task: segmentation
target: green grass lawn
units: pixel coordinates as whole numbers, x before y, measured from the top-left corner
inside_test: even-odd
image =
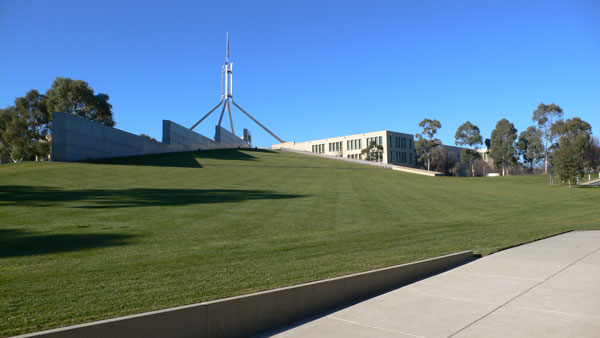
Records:
[[[546,176],[523,176],[488,178],[425,177],[338,161],[294,154],[261,150],[226,150],[146,156],[112,160],[101,163],[26,163],[0,166],[0,336],[7,336],[237,295],[388,266],[470,249],[485,255],[506,247],[574,229],[600,229],[600,189],[550,186]]]

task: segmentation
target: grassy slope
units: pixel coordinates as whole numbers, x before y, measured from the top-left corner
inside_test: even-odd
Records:
[[[546,185],[546,177],[467,178],[425,177],[289,153],[229,150],[139,157],[119,161],[130,165],[76,163],[28,163],[0,166],[0,337],[214,299],[407,262],[469,249],[485,254],[513,245],[572,229],[599,229],[600,190]]]

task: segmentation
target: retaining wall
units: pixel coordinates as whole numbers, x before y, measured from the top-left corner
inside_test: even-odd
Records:
[[[77,161],[90,159],[125,156],[168,152],[169,148],[165,145],[159,142],[98,123],[83,118],[68,114],[55,112],[52,118],[52,160],[57,161]]]
[[[217,125],[215,128],[215,138],[214,136],[215,141],[219,142],[223,144],[227,144],[233,147],[250,147],[246,142],[235,135],[226,129]]]
[[[225,136],[226,142],[217,142],[171,121],[163,120],[163,142],[156,141],[118,129],[94,122],[87,119],[65,113],[55,112],[52,119],[52,161],[78,161],[93,159],[163,153],[173,152],[192,151],[200,149],[218,149],[244,147],[250,147],[243,140],[224,129],[220,133]]]
[[[171,151],[191,151],[201,149],[214,149],[223,146],[209,138],[195,132],[187,128],[168,120],[163,120],[163,144],[167,144],[171,147]]]
[[[401,265],[334,278],[230,298],[140,314],[101,321],[24,335],[19,337],[50,337],[54,338],[81,337],[207,337],[247,337],[288,325],[296,321],[328,311],[385,292],[465,263],[473,259],[472,250]]]

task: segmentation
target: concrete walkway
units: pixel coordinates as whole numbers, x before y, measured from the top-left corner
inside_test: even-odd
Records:
[[[600,231],[579,231],[568,233],[496,253],[452,270],[384,294],[325,316],[271,335],[277,337],[501,337],[600,337]]]
[[[581,183],[581,185],[586,186],[600,186],[600,178],[594,180],[588,181]]]

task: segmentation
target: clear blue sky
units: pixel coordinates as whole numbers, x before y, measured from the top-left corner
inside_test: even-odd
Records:
[[[425,117],[439,119],[443,127],[438,135],[445,144],[453,144],[456,128],[467,120],[479,126],[487,138],[499,119],[507,118],[521,131],[531,124],[532,112],[540,102],[555,102],[564,108],[567,117],[580,117],[590,123],[597,136],[600,128],[600,1],[293,1],[28,1],[0,0],[0,107],[6,107],[33,87],[45,93],[56,76],[86,80],[96,91],[109,94],[118,128],[135,133],[146,133],[160,139],[163,119],[169,119],[185,126],[191,126],[220,100],[220,66],[224,60],[226,31],[230,32],[236,102],[283,139],[299,141],[386,129],[410,133],[419,133],[418,123]],[[247,126],[253,134],[256,145],[270,145],[277,142],[236,109],[233,117],[237,131]],[[219,114],[213,114],[198,130],[212,137]]]

